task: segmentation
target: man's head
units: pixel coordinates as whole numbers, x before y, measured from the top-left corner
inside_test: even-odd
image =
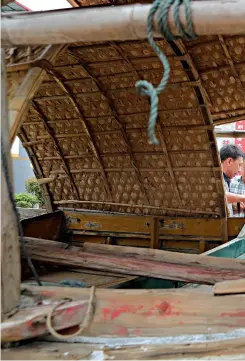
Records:
[[[244,154],[237,146],[229,144],[223,146],[220,151],[220,157],[221,159],[223,172],[230,178],[234,177],[241,169],[244,159]]]

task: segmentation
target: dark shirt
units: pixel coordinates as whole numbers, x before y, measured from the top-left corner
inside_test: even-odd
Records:
[[[223,174],[224,180],[228,187],[228,188],[230,192],[230,186],[231,180],[224,172]]]

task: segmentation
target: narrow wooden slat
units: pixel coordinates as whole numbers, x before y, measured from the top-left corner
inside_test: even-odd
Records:
[[[244,293],[245,295],[245,279],[241,279],[237,280],[231,281],[226,281],[218,283],[216,283],[213,289],[213,293],[216,295],[235,294]]]

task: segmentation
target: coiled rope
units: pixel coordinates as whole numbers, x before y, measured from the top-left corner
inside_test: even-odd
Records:
[[[164,91],[169,79],[170,71],[170,66],[167,58],[160,48],[157,45],[153,37],[153,27],[154,17],[157,11],[157,19],[159,30],[165,39],[172,41],[181,38],[186,40],[195,39],[197,36],[194,31],[190,2],[190,0],[155,0],[151,8],[148,16],[147,25],[148,40],[150,44],[162,63],[164,70],[163,76],[158,86],[155,88],[152,84],[145,80],[141,80],[136,83],[136,90],[142,95],[148,96],[150,103],[150,111],[148,127],[149,144],[158,144],[158,141],[156,137],[155,130],[158,112],[159,94]],[[168,20],[169,10],[173,4],[173,16],[176,27],[180,35],[177,37],[172,34]],[[184,5],[186,21],[186,29],[180,21],[179,13],[179,9],[182,4]]]

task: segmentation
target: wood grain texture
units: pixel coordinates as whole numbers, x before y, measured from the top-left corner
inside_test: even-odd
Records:
[[[222,300],[218,297],[213,296],[212,293],[192,290],[117,290],[96,289],[95,313],[90,327],[84,332],[83,336],[99,336],[103,337],[108,336],[117,337],[146,336],[146,337],[183,335],[192,334],[209,334],[230,331],[245,328],[245,295],[234,295],[222,297]],[[33,297],[39,300],[60,299],[65,296],[70,297],[75,301],[82,300],[87,300],[89,295],[90,289],[77,289],[73,288],[22,286],[22,293]]]
[[[19,241],[16,217],[13,210],[13,206],[10,200],[6,180],[5,174],[3,170],[3,165],[1,159],[1,305],[2,319],[5,319],[7,315],[15,310],[19,303],[20,293],[20,258]],[[3,49],[1,49],[1,130],[4,152],[5,152],[8,164],[8,169],[10,177],[10,181],[13,181],[12,174],[12,166],[10,153],[9,130],[7,96],[7,90],[5,66],[5,62]]]
[[[134,275],[140,275],[165,279],[208,284],[213,284],[219,281],[237,279],[245,277],[245,263],[243,260],[225,259],[218,259],[214,257],[204,257],[197,255],[190,255],[157,250],[129,247],[125,247],[95,244],[85,244],[83,248],[75,247],[71,247],[59,248],[59,243],[64,247],[64,243],[50,241],[46,241],[42,245],[42,240],[30,238],[26,238],[26,244],[27,248],[33,259],[47,263],[77,267],[83,267],[108,271],[112,270],[119,273]],[[44,252],[47,248],[47,242],[49,245],[49,253]]]

